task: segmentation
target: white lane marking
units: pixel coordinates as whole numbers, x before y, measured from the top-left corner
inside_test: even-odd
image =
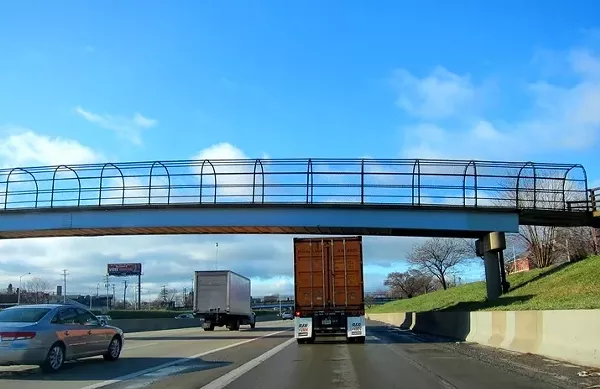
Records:
[[[203,352],[199,354],[169,362],[163,364],[138,371],[112,379],[97,383],[82,387],[81,389],[96,389],[138,377],[166,367],[172,366],[186,362],[192,359],[196,359],[212,353],[221,351],[238,346],[260,339],[272,336],[289,331],[289,329],[287,330],[279,331],[255,338],[253,338],[232,344]]]
[[[222,376],[199,389],[222,389],[237,379],[241,376],[262,363],[272,356],[283,350],[285,348],[296,341],[296,338],[292,338],[268,351]]]
[[[126,386],[125,389],[140,389],[148,386],[154,383],[160,379],[167,376],[172,375],[185,370],[190,369],[190,366],[171,366],[166,368],[155,371],[143,376],[148,376],[149,380],[138,382],[134,382]]]
[[[126,351],[140,348],[150,346],[160,344],[157,342],[153,342],[155,343],[151,343],[139,345],[128,347],[123,348],[123,351]]]

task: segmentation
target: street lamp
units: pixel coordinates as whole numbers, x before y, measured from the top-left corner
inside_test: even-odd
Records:
[[[22,284],[22,279],[23,277],[31,274],[29,271],[28,273],[24,274],[19,277],[19,281],[18,298],[17,305],[20,305],[20,300]]]

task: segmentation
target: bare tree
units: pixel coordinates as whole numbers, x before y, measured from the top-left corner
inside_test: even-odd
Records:
[[[374,305],[375,300],[373,296],[371,295],[366,295],[364,299],[365,306],[369,309]]]
[[[26,282],[26,286],[27,292],[33,294],[35,303],[38,303],[40,295],[48,291],[52,288],[52,283],[44,278],[38,277],[33,277]]]
[[[543,172],[525,172],[526,168],[522,173],[522,178],[518,180],[511,180],[505,184],[505,188],[502,192],[502,198],[497,201],[498,205],[510,205],[520,208],[531,208],[551,210],[563,210],[569,201],[586,201],[586,192],[579,188],[576,181],[566,180],[564,176],[542,176]],[[550,266],[560,258],[561,251],[558,247],[557,240],[560,235],[560,227],[550,226],[539,226],[525,225],[520,227],[518,237],[512,243],[522,251],[527,252],[535,267],[542,268]]]
[[[570,228],[561,228],[557,229],[554,243],[555,249],[563,259],[571,262],[578,261],[591,255],[595,255],[599,254],[599,249],[596,242],[595,232],[592,228],[584,227],[574,227]]]
[[[432,276],[424,273],[416,269],[410,269],[405,272],[393,272],[389,274],[383,284],[389,288],[393,297],[398,297],[411,298],[431,291],[435,288]]]
[[[420,244],[415,245],[408,257],[408,262],[416,266],[424,272],[434,277],[439,281],[443,289],[447,289],[448,285],[447,276],[457,269],[457,267],[465,262],[469,258],[469,253],[465,247],[464,240],[447,238],[431,238]]]

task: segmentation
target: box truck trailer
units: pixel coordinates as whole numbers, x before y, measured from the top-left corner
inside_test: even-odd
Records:
[[[213,331],[216,326],[220,327],[225,326],[231,331],[239,330],[241,325],[249,325],[251,329],[255,327],[256,318],[251,308],[251,284],[250,279],[231,271],[196,271],[194,279],[194,296],[193,313],[195,317],[204,319],[203,328],[207,331]]]
[[[366,334],[364,301],[362,237],[307,238],[294,238],[295,326],[295,337],[298,343],[314,343],[317,336],[345,336],[348,342],[364,343]]]

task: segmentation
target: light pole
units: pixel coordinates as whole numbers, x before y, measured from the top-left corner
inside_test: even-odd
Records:
[[[23,277],[31,274],[29,271],[28,273],[24,274],[19,277],[19,281],[18,298],[17,305],[20,305],[20,300],[22,284],[22,279]]]
[[[216,242],[215,247],[216,247],[215,262],[215,270],[218,270],[218,255],[219,251],[218,247],[218,242]]]

